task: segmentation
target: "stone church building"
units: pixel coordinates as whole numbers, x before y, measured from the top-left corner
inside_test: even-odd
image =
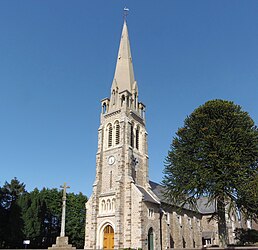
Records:
[[[218,244],[217,222],[208,223],[207,219],[215,212],[213,205],[206,206],[205,198],[198,200],[198,212],[186,207],[181,210],[167,202],[162,195],[162,186],[149,180],[148,173],[148,149],[145,113],[145,105],[139,99],[138,85],[134,77],[134,73],[127,26],[126,21],[124,21],[113,82],[112,82],[110,98],[106,98],[101,101],[102,108],[100,126],[98,130],[98,147],[96,157],[96,176],[91,197],[86,204],[86,220],[85,249],[122,249],[126,248],[148,250],[155,250],[175,248],[200,248],[204,245]],[[232,231],[235,227],[235,222],[230,220],[228,228]]]

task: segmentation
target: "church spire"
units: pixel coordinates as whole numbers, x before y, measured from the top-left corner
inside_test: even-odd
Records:
[[[134,75],[132,60],[132,56],[131,55],[129,38],[127,24],[126,25],[126,20],[124,20],[123,28],[121,37],[116,66],[113,83],[112,85],[112,89],[117,88],[120,93],[124,91],[128,91],[128,92],[132,93],[133,86],[135,82]]]
[[[132,110],[136,112],[139,116],[143,118],[143,115],[145,107],[144,104],[138,102],[138,88],[136,80],[135,82],[130,45],[128,31],[126,20],[124,17],[122,33],[120,43],[117,60],[113,82],[112,83],[110,99],[108,98],[102,100],[102,113],[104,114],[107,112],[112,112],[119,109],[126,110]]]

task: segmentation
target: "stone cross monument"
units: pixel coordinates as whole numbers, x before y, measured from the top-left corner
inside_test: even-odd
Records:
[[[68,238],[69,237],[65,236],[65,222],[66,204],[66,189],[70,187],[65,184],[67,183],[64,183],[64,185],[59,187],[63,188],[62,205],[62,213],[61,224],[61,228],[60,237],[57,237],[56,242],[56,244],[53,244],[51,248],[50,246],[48,249],[55,250],[61,249],[64,250],[69,249],[69,250],[73,249],[77,249],[74,247],[73,248],[71,244],[68,244]]]
[[[62,215],[61,226],[61,230],[60,237],[64,237],[65,235],[65,221],[66,205],[66,189],[69,188],[71,188],[65,184],[67,183],[64,183],[64,185],[59,187],[63,188],[62,206]]]

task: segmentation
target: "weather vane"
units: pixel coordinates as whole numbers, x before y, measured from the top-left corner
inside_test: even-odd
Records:
[[[125,7],[124,8],[124,12],[123,15],[125,21],[127,16],[128,16],[129,8]]]

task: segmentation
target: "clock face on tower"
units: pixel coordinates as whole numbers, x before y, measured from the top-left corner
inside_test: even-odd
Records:
[[[113,165],[115,162],[115,158],[112,154],[112,156],[109,156],[108,160],[108,164],[111,165]]]

